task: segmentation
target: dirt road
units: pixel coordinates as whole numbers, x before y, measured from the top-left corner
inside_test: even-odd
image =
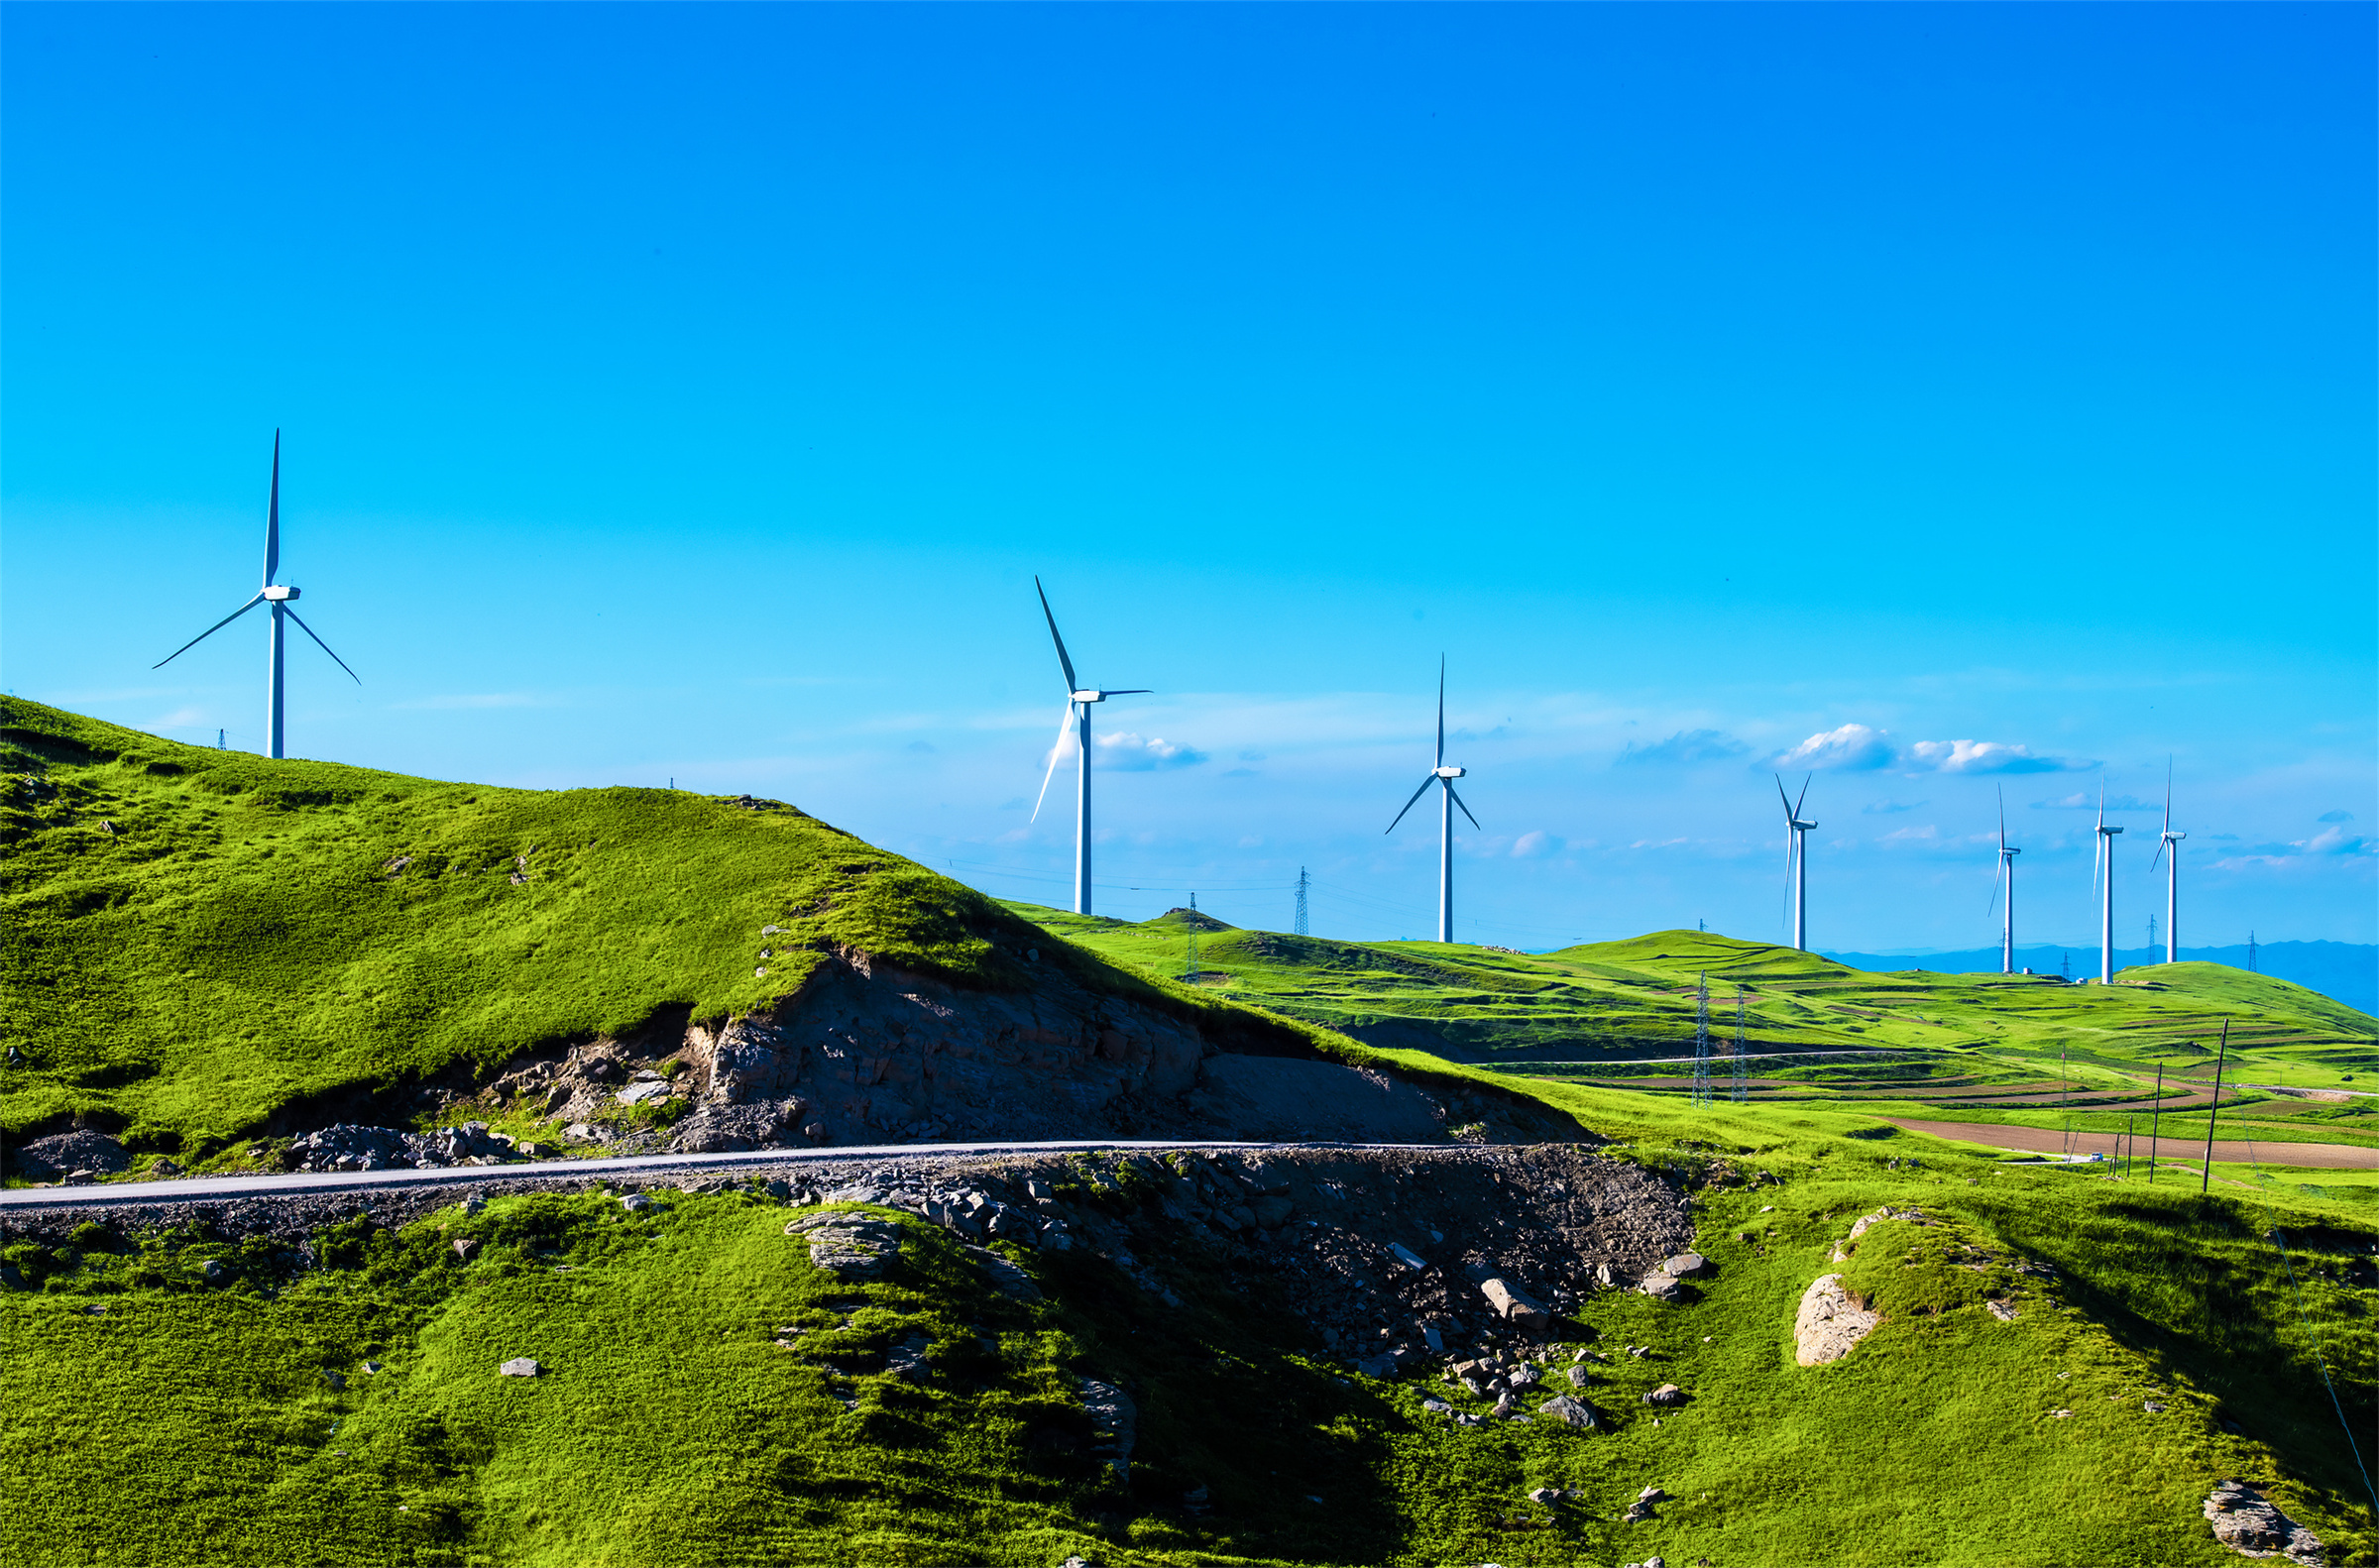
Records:
[[[2057,1154],[2061,1152],[2114,1154],[2122,1140],[2119,1134],[2077,1131],[2070,1136],[2058,1130],[2020,1126],[1893,1118],[1883,1118],[1910,1131],[2011,1151]],[[2379,1170],[2379,1150],[2346,1145],[2216,1139],[2212,1149],[2215,1163],[2250,1163],[2311,1169]],[[2157,1142],[2159,1158],[2203,1157],[2203,1141],[2167,1135]],[[2144,1126],[2132,1151],[2145,1158],[2150,1147]]]

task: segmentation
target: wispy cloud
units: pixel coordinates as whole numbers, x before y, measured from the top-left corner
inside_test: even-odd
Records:
[[[1878,842],[1884,844],[1933,841],[1939,839],[1938,828],[1933,825],[1912,826],[1882,836]]]
[[[1904,803],[1889,801],[1884,801],[1868,804],[1860,809],[1863,815],[1892,815],[1914,811],[1928,805],[1927,801]]]
[[[1510,852],[1513,858],[1531,858],[1545,856],[1557,852],[1562,845],[1560,840],[1539,829],[1523,834],[1516,840]]]
[[[1193,766],[1208,760],[1206,754],[1185,744],[1171,742],[1161,737],[1145,738],[1127,730],[1095,736],[1096,764],[1100,768],[1124,771],[1144,771]]]
[[[2031,803],[2033,809],[2068,810],[2097,810],[2100,798],[2086,791],[2078,791],[2070,795]],[[2143,801],[2131,794],[2105,797],[2104,809],[2109,812],[2149,812],[2161,810],[2161,802]]]
[[[1643,744],[1630,742],[1615,760],[1615,765],[1687,765],[1716,761],[1744,754],[1750,749],[1747,744],[1722,731],[1708,728],[1678,731],[1663,740]]]
[[[1875,770],[1896,768],[1907,773],[2009,774],[2089,770],[2098,766],[2097,761],[2041,755],[2020,744],[1968,738],[1914,741],[1903,746],[1886,731],[1853,722],[1810,736],[1774,757],[1771,765],[1784,770]]]
[[[2341,809],[2322,814],[2317,820],[2323,823],[2343,823],[2353,820],[2353,814]]]

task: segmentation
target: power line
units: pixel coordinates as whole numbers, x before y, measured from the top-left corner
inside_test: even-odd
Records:
[[[1697,975],[1697,1027],[1692,1089],[1692,1103],[1698,1107],[1708,1105],[1711,1097],[1710,1070],[1709,998],[1706,970]]]

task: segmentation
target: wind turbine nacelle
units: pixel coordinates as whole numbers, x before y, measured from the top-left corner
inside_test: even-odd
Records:
[[[2189,836],[2185,833],[2168,832],[2161,835],[2163,841],[2170,843],[2177,842],[2184,840]]]
[[[1080,704],[1093,704],[1103,701],[1104,692],[1096,690],[1074,691],[1070,696],[1072,701]]]
[[[262,591],[261,597],[268,602],[294,601],[301,597],[300,590],[293,586],[267,586]]]
[[[1466,770],[1460,767],[1452,766],[1440,766],[1432,769],[1432,776],[1444,779],[1455,779],[1466,775]]]
[[[2100,835],[2111,836],[2122,834],[2125,830],[2122,826],[2107,827],[2101,826],[2096,830]]]
[[[1796,819],[1790,819],[1789,824],[1791,829],[1804,832],[1816,829],[1820,825],[1815,822],[1803,821]]]

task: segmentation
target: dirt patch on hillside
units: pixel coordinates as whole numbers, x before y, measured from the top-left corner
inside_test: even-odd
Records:
[[[2106,1132],[2065,1132],[2021,1126],[1883,1118],[1907,1130],[2011,1151],[2041,1153],[2104,1154],[2111,1159],[2118,1151],[2146,1156],[2150,1141],[2144,1129],[2134,1140]],[[2313,1169],[2379,1170],[2379,1149],[2331,1144],[2216,1139],[2212,1156],[2217,1163],[2245,1163]],[[2204,1140],[2165,1136],[2155,1142],[2160,1159],[2167,1161],[2192,1156],[2203,1160]]]

